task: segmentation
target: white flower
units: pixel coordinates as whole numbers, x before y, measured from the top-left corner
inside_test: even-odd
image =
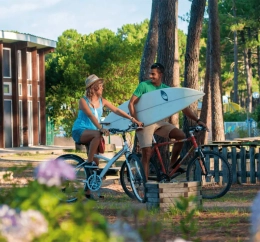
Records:
[[[0,208],[0,234],[6,238],[8,242],[30,242],[35,238],[48,231],[48,224],[46,220],[43,215],[39,212],[34,210],[23,211],[19,213],[5,205]]]
[[[259,191],[253,202],[251,207],[251,211],[252,211],[250,219],[251,223],[251,233],[253,237],[258,233],[259,235],[260,231],[260,193]]]

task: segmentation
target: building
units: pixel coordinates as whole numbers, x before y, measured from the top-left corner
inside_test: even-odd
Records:
[[[0,31],[0,118],[0,148],[4,148],[46,144],[46,128],[45,105],[45,55],[50,52],[54,51],[57,42],[32,35],[5,31]]]

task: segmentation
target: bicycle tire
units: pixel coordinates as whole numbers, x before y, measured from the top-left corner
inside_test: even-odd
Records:
[[[201,188],[202,198],[208,199],[212,199],[219,198],[225,195],[229,190],[231,186],[232,182],[232,176],[231,167],[227,160],[220,154],[216,152],[212,151],[202,151],[205,158],[205,164],[207,168],[209,176],[202,175],[201,167],[198,161],[200,155],[197,155],[189,162],[186,175],[187,181],[197,181],[201,182]]]
[[[127,167],[126,162],[123,162],[123,163],[120,170],[120,182],[124,191],[130,198],[135,199],[135,195],[134,195],[130,182],[129,175]],[[156,160],[152,159],[150,159],[149,168],[148,180],[153,180],[160,181],[160,172],[157,165]]]
[[[146,194],[145,189],[146,179],[143,167],[140,160],[135,154],[131,154],[128,158],[128,162],[126,162],[128,169],[130,181],[131,186],[134,194],[136,198],[139,202],[144,203],[146,202]]]
[[[135,199],[135,195],[134,194],[130,183],[129,174],[127,166],[126,161],[124,161],[121,167],[120,172],[120,182],[122,187],[124,191],[131,199]]]
[[[87,186],[86,181],[88,176],[89,170],[84,167],[80,167],[80,168],[76,170],[76,166],[86,161],[77,155],[71,154],[64,154],[66,155],[62,155],[55,159],[61,159],[74,167],[76,175],[76,179],[74,180],[67,180],[65,179],[61,187],[61,193],[58,195],[61,201],[67,202],[69,203],[77,201],[80,195],[80,190],[82,194],[82,192],[87,190]]]

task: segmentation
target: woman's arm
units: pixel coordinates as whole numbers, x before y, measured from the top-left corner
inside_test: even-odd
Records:
[[[103,105],[110,109],[111,111],[120,116],[131,120],[131,121],[135,123],[139,126],[142,126],[142,123],[137,120],[136,118],[131,116],[122,110],[116,107],[111,103],[107,100],[103,98]]]

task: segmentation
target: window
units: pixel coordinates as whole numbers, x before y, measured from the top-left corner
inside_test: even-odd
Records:
[[[18,69],[18,79],[22,79],[22,65],[21,56],[21,52],[19,49],[17,52]]]
[[[40,85],[37,85],[37,97],[40,97]]]
[[[11,49],[5,48],[3,50],[3,73],[5,78],[11,78]]]
[[[27,89],[28,95],[28,97],[32,97],[32,84],[28,84],[27,86],[28,90]]]
[[[12,95],[12,83],[6,82],[4,82],[4,95]]]
[[[18,83],[18,90],[19,96],[22,96],[22,83]]]
[[[31,52],[27,52],[27,80],[32,80],[32,59]]]

